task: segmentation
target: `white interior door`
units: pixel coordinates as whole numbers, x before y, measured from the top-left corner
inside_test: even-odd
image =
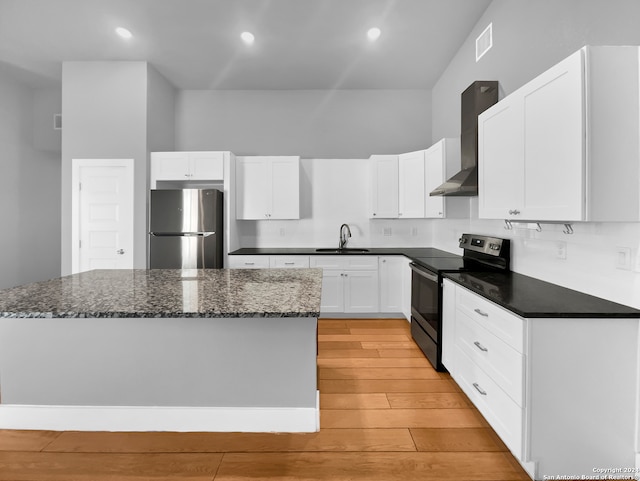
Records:
[[[133,269],[133,159],[73,159],[73,259],[72,272],[81,272],[94,269]]]

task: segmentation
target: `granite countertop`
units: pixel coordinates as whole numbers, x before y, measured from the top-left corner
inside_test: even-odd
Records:
[[[524,275],[512,272],[458,272],[442,274],[447,278],[524,318],[640,318],[640,310],[567,288]]]
[[[96,270],[2,290],[0,292],[0,318],[61,318],[96,317],[105,318],[162,317],[166,318],[279,317],[319,317],[322,280],[322,269],[238,270],[216,269],[181,270],[177,269],[157,269],[151,270],[135,269],[131,270]]]

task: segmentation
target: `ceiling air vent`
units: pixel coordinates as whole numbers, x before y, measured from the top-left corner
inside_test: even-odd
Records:
[[[490,23],[481,34],[477,37],[476,42],[476,62],[480,60],[485,53],[490,50],[493,44],[492,39],[492,23]]]

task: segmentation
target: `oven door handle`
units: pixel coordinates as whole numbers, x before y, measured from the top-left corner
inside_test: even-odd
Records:
[[[425,278],[434,282],[438,283],[438,276],[427,271],[423,268],[414,263],[410,263],[409,265],[413,272]]]

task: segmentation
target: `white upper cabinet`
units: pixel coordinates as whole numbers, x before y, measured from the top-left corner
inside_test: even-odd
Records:
[[[370,179],[371,183],[370,210],[370,218],[397,218],[399,213],[398,206],[399,201],[398,182],[398,155],[373,155],[370,159]]]
[[[444,197],[440,196],[429,196],[430,192],[440,186],[446,179],[446,165],[454,165],[458,167],[460,164],[460,140],[457,138],[443,138],[425,151],[425,217],[430,218],[441,218],[445,217],[445,206]]]
[[[370,202],[370,218],[443,218],[445,214],[443,197],[439,196],[430,197],[429,193],[444,182],[447,163],[459,165],[460,159],[459,139],[442,139],[428,149],[397,155],[371,155],[370,162],[371,197]]]
[[[299,219],[300,192],[299,171],[299,156],[251,156],[238,159],[236,165],[236,218],[247,220],[276,219]]]
[[[224,173],[224,152],[151,152],[151,185],[154,186],[156,181],[184,181],[207,180],[222,180]]]
[[[585,47],[548,70],[484,112],[479,117],[479,218],[544,221],[640,221],[640,142],[639,47]]]
[[[399,184],[399,218],[425,218],[425,151],[421,150],[414,152],[400,154],[398,160],[399,168],[398,172]]]

